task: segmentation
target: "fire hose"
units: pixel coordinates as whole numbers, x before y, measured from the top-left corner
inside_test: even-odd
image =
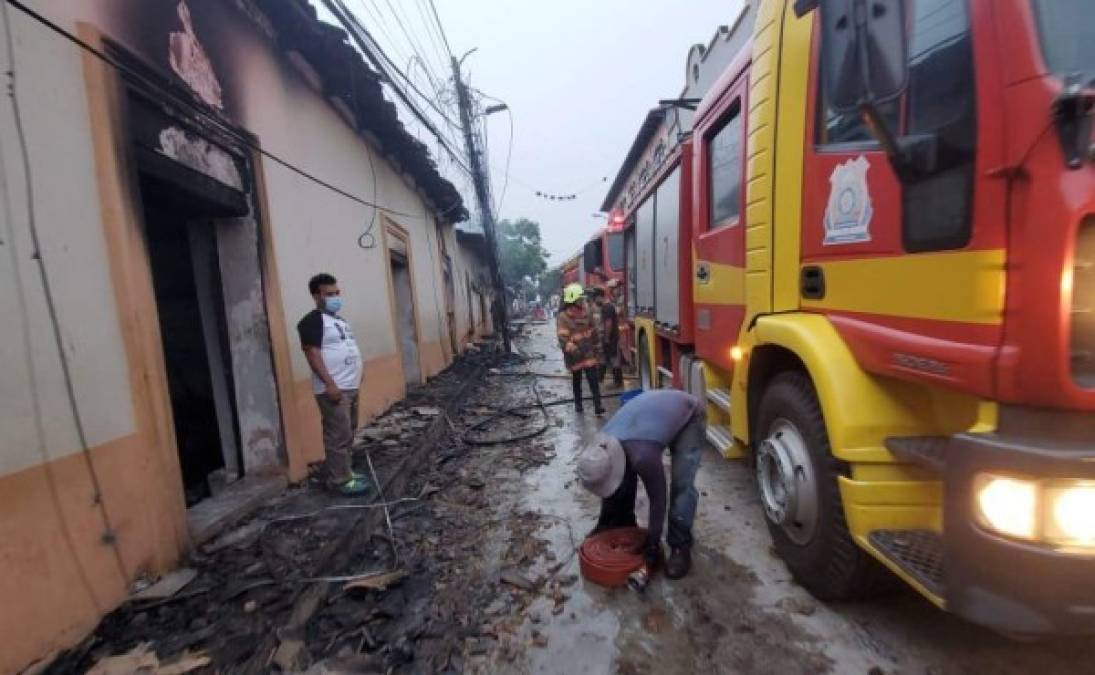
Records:
[[[526,440],[537,437],[547,431],[551,424],[551,418],[547,410],[548,407],[567,404],[576,401],[573,397],[544,402],[537,383],[534,379],[531,388],[536,403],[518,405],[501,410],[467,428],[462,435],[462,440],[470,445],[487,446]],[[534,416],[523,412],[529,410],[539,410],[542,417],[542,424],[534,430],[503,437],[483,438],[478,435],[481,431],[502,419],[508,417],[515,417],[525,421]],[[616,392],[601,395],[602,399],[620,397],[624,392]],[[535,375],[528,373],[499,373],[503,375]]]
[[[587,537],[579,548],[580,570],[584,578],[594,583],[608,587],[622,587],[630,584],[630,577],[644,569],[645,563],[642,554],[633,552],[646,541],[646,530],[634,527],[607,530]],[[644,587],[649,575],[642,575],[641,584]]]

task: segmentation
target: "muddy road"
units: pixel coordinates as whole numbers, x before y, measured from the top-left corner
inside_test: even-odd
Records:
[[[820,604],[791,580],[788,570],[773,553],[749,469],[743,462],[728,461],[710,450],[696,480],[701,496],[694,533],[697,541],[692,574],[678,583],[658,578],[643,597],[624,591],[606,593],[591,585],[579,584],[568,605],[573,613],[552,621],[544,631],[552,638],[546,648],[528,652],[526,668],[531,672],[646,673],[726,672],[731,673],[929,673],[933,675],[977,673],[1090,673],[1095,647],[1090,639],[1058,640],[1022,645],[948,615],[911,591],[899,590],[894,596],[861,604]],[[594,524],[599,503],[573,482],[573,454],[577,438],[595,432],[598,422],[588,413],[581,419],[568,409],[559,411],[567,423],[553,433],[557,459],[529,475],[523,506],[564,520],[583,532]],[[548,330],[535,331],[530,348],[548,356],[536,369],[554,374],[562,370]],[[547,532],[559,553],[568,546],[566,529],[555,524]],[[569,383],[559,380],[545,386],[557,395],[565,395]],[[644,518],[646,505],[640,488],[639,518]]]
[[[698,476],[699,499],[693,572],[679,583],[657,578],[642,597],[627,590],[607,591],[579,579],[575,547],[595,521],[599,503],[574,478],[574,457],[580,441],[602,425],[588,405],[582,417],[568,404],[539,406],[570,397],[570,383],[562,368],[549,325],[533,326],[516,344],[528,358],[467,357],[360,433],[354,468],[365,474],[373,462],[388,506],[329,496],[314,484],[293,487],[250,518],[199,549],[184,563],[195,578],[167,599],[130,602],[106,618],[94,634],[43,672],[126,672],[125,655],[152,658],[174,673],[709,673],[1089,673],[1095,650],[1090,639],[1018,644],[940,612],[910,591],[864,604],[822,605],[797,586],[772,552],[747,466],[708,453]],[[646,503],[640,487],[639,517],[644,518]],[[499,418],[500,409],[525,406]]]

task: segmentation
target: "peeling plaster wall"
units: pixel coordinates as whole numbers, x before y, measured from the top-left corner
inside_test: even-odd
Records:
[[[41,27],[9,8],[15,41],[19,99],[34,182],[36,223],[60,321],[62,338],[89,443],[94,445],[135,432],[135,422],[130,399],[128,373],[121,339],[94,176],[95,166],[79,53],[56,43]],[[5,316],[0,342],[0,433],[4,438],[0,453],[0,476],[41,463],[44,456],[53,461],[80,451],[71,410],[64,389],[61,367],[31,241],[24,170],[10,102],[6,96],[0,106],[1,178],[0,187],[0,304]],[[45,425],[44,438],[39,438],[34,425],[35,394]],[[8,68],[5,38],[0,36],[5,72]]]
[[[146,256],[132,212],[139,213],[125,180],[127,159],[107,101],[105,67],[11,6],[19,93],[35,182],[37,219],[78,403],[102,490],[100,502],[74,430],[42,288],[31,255],[22,163],[8,99],[0,107],[0,308],[10,318],[0,329],[0,435],[0,560],[4,561],[0,584],[0,672],[16,671],[50,650],[70,645],[124,598],[135,575],[166,571],[187,546],[186,517],[168,407],[152,395],[166,384]],[[287,466],[291,477],[303,477],[307,462],[322,458],[318,419],[295,329],[296,321],[312,307],[306,280],[321,269],[339,276],[346,298],[346,314],[360,340],[369,375],[362,412],[377,413],[402,395],[381,214],[306,179],[275,162],[256,158],[263,238],[255,220],[216,223],[228,322],[246,467]],[[424,368],[431,375],[450,358],[438,232],[415,186],[363,139],[232,1],[188,1],[190,28],[181,21],[176,0],[28,0],[31,7],[69,32],[97,31],[166,77],[179,77],[268,150],[351,193],[388,207],[390,220],[408,233]],[[468,312],[465,277],[482,275],[482,261],[455,240],[449,227],[440,228],[453,262],[457,343],[479,320],[477,298]],[[227,185],[238,180],[223,162],[178,135],[169,135],[159,149],[205,167]],[[261,280],[258,258],[224,254],[261,247],[268,276]],[[116,550],[100,541],[108,514],[118,542]],[[35,407],[41,412],[44,435],[37,434]]]
[[[452,252],[454,262],[455,304],[458,342],[462,344],[476,339],[491,331],[487,321],[488,317],[483,313],[480,297],[484,296],[489,309],[491,295],[484,292],[489,290],[489,278],[487,274],[487,262],[484,255],[478,247],[466,243],[453,234],[453,245],[448,249]]]
[[[259,258],[259,234],[255,218],[247,217],[217,223],[216,227],[230,351],[235,384],[244,472],[278,469],[287,459],[283,442],[269,328],[267,319]]]

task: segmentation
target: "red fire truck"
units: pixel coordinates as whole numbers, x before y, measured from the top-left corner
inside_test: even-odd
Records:
[[[821,599],[853,598],[870,592],[888,569],[940,607],[1002,631],[1027,634],[1095,632],[1095,193],[1095,28],[1091,0],[770,0],[759,4],[750,42],[698,106],[690,138],[676,146],[626,212],[629,284],[643,386],[677,386],[708,401],[708,439],[728,457],[751,457],[762,508],[776,549],[798,581]]]
[[[608,224],[597,231],[583,247],[580,256],[580,273],[579,280],[585,287],[602,286],[613,278],[623,285],[625,278],[625,257],[624,238],[625,220],[622,213],[614,212],[608,216]]]

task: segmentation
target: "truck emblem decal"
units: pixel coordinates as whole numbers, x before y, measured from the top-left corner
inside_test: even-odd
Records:
[[[829,177],[831,185],[829,198],[824,217],[825,236],[823,246],[867,242],[871,241],[870,224],[873,213],[871,198],[866,178],[871,163],[861,155],[837,166]]]
[[[707,262],[699,261],[701,262],[697,262],[696,271],[696,275],[697,281],[701,284],[707,284],[710,280],[710,268]]]

